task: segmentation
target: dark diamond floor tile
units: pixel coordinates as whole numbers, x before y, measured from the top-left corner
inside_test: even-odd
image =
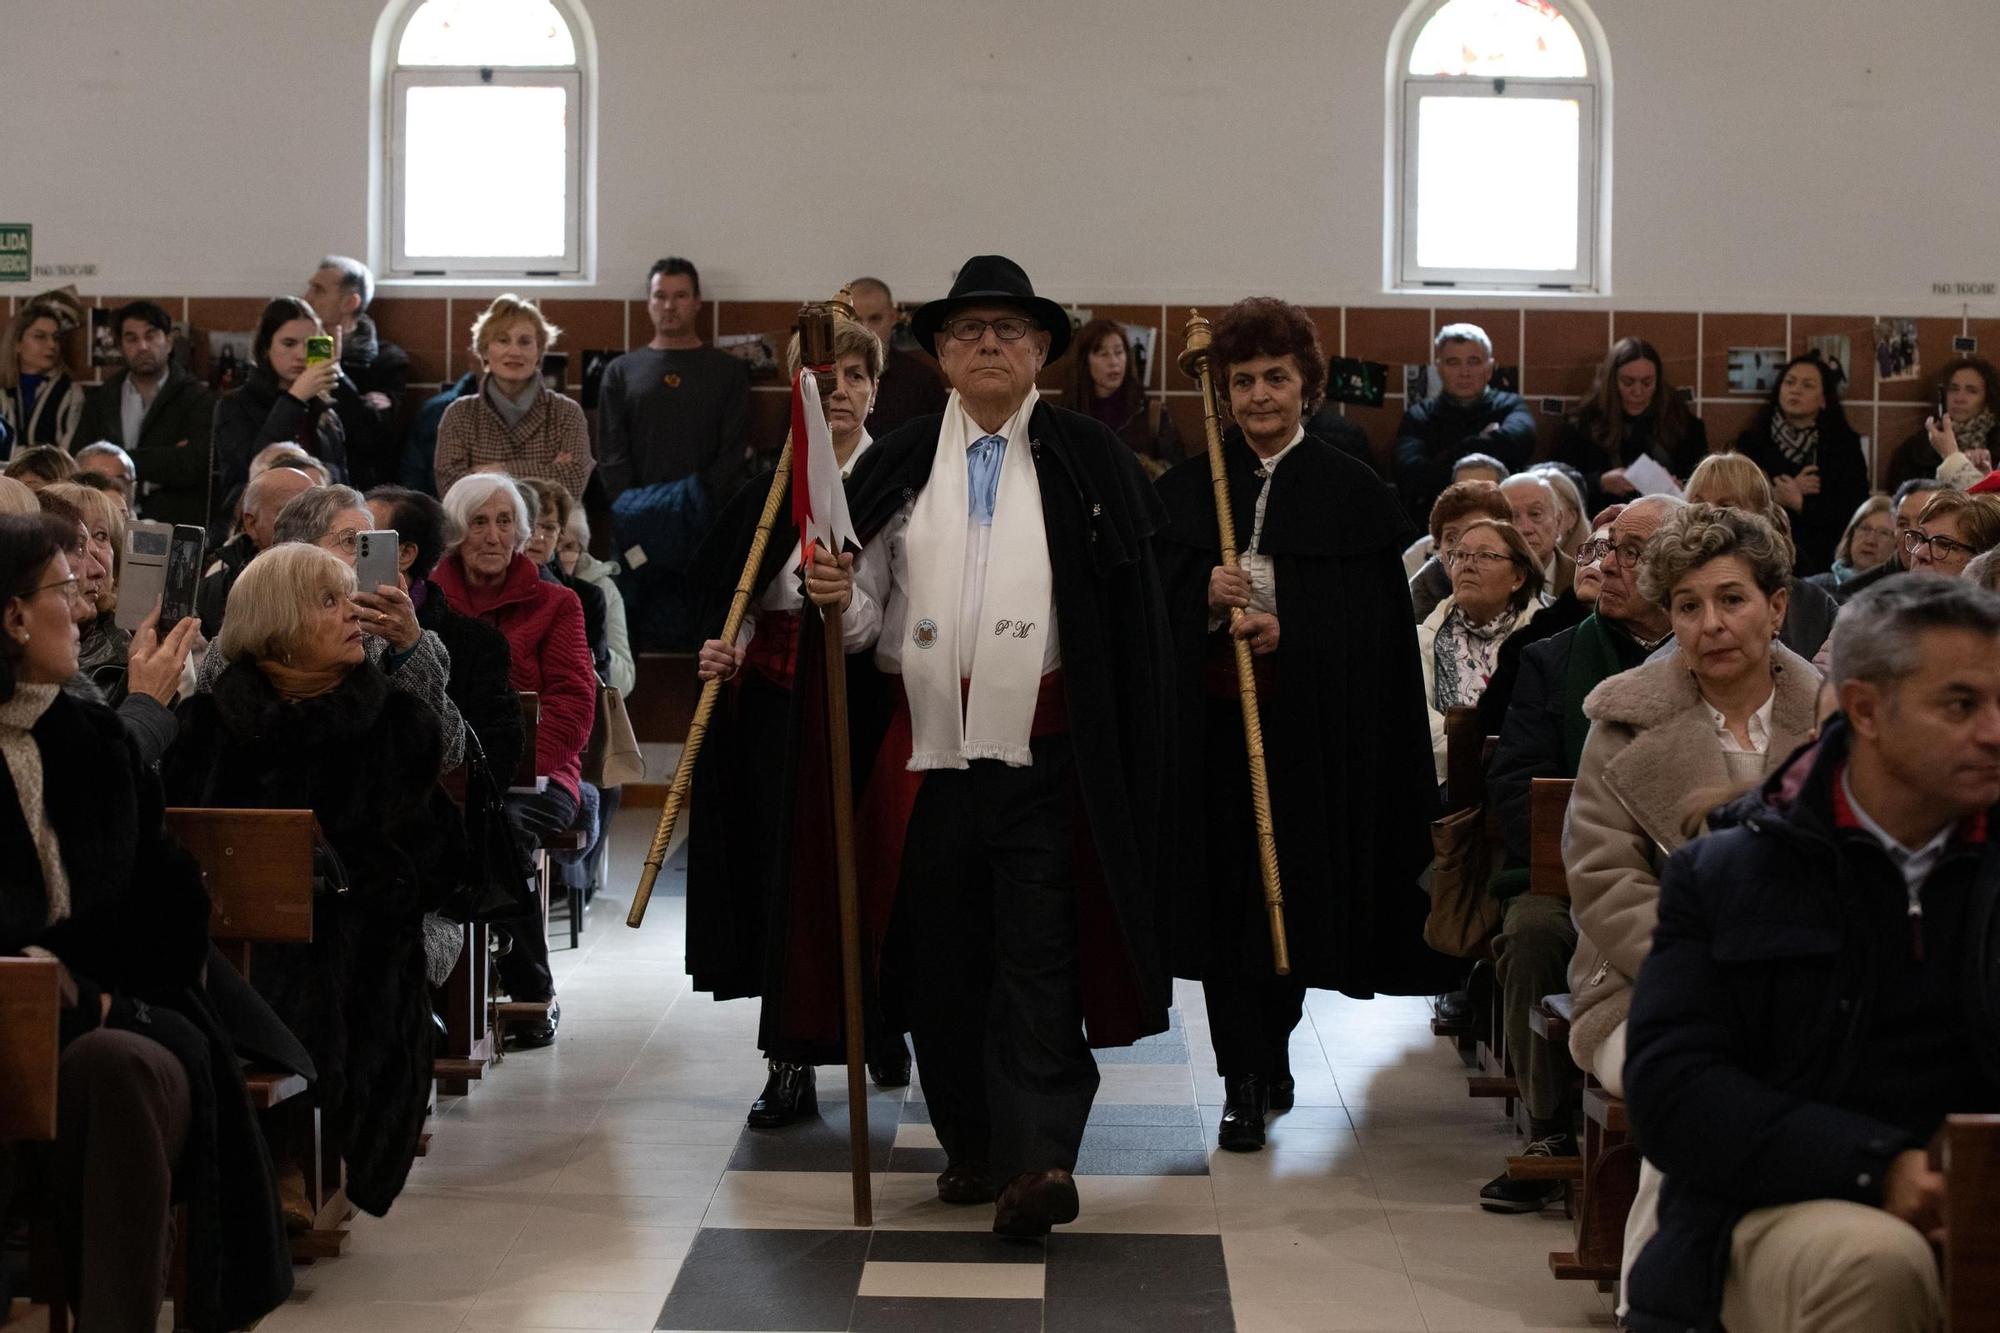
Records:
[[[975,1298],[900,1298],[860,1297],[854,1303],[851,1326],[854,1333],[935,1333],[946,1329],[954,1333],[1040,1333],[1043,1327],[1042,1302],[1036,1300]]]
[[[1135,1298],[1134,1297],[1048,1298],[1044,1303],[1043,1333],[1234,1333],[1235,1323],[1228,1298],[1198,1297]]]
[[[1090,1299],[1128,1296],[1144,1300],[1171,1298],[1227,1303],[1230,1290],[1219,1236],[1057,1233],[1050,1238],[1044,1289],[1048,1298]]]
[[[893,1172],[924,1173],[935,1175],[943,1172],[949,1164],[948,1154],[941,1148],[918,1148],[898,1147],[893,1150],[888,1160],[887,1170]]]
[[[1045,1253],[1038,1247],[1024,1246],[1010,1239],[982,1232],[875,1231],[867,1254],[868,1262],[1043,1263]]]
[[[701,1264],[749,1262],[773,1264],[812,1262],[861,1264],[868,1253],[868,1232],[845,1229],[705,1228],[698,1231],[680,1272]]]
[[[1184,1042],[1177,1041],[1170,1043],[1151,1044],[1147,1043],[1126,1047],[1099,1049],[1092,1053],[1098,1065],[1151,1065],[1184,1067],[1190,1063],[1188,1049]]]
[[[1100,1103],[1093,1106],[1087,1122],[1088,1126],[1111,1125],[1140,1126],[1201,1125],[1206,1119],[1195,1106],[1184,1104]]]
[[[856,1298],[850,1293],[842,1297],[811,1297],[782,1294],[753,1284],[738,1292],[670,1294],[654,1326],[659,1329],[684,1330],[729,1330],[747,1333],[843,1333],[848,1330]]]
[[[1165,1150],[1094,1148],[1086,1146],[1079,1153],[1075,1173],[1079,1175],[1123,1176],[1189,1176],[1210,1174],[1206,1149],[1183,1149]]]
[[[1095,1124],[1087,1127],[1082,1140],[1082,1149],[1173,1149],[1207,1151],[1209,1136],[1205,1128],[1197,1125],[1107,1125]]]

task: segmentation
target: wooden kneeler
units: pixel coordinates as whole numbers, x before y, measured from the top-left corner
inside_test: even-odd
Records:
[[[255,944],[311,944],[313,937],[313,849],[320,834],[315,816],[308,810],[168,808],[167,826],[200,862],[212,904],[210,937],[248,981],[253,975]],[[295,1263],[337,1256],[347,1240],[345,1224],[354,1212],[343,1191],[340,1147],[323,1132],[320,1108],[307,1093],[307,1081],[288,1071],[245,1069],[245,1082],[274,1147],[302,1165],[314,1218],[311,1230],[290,1238]]]
[[[1947,1180],[1946,1216],[1947,1240],[1942,1254],[1947,1333],[2000,1333],[2000,1151],[2000,1115],[1952,1115],[1939,1135],[1939,1165]]]

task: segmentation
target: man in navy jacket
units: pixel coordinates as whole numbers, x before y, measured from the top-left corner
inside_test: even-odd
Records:
[[[1636,1135],[1664,1176],[1656,1231],[1631,1267],[1629,1326],[1641,1330],[1935,1330],[1943,1314],[1932,1244],[1940,1238],[1945,1180],[1928,1166],[1925,1147],[1949,1113],[2000,1111],[2000,845],[1990,832],[2000,804],[2000,597],[1956,579],[1912,576],[1877,587],[1847,606],[1833,634],[1832,675],[1843,713],[1759,789],[1711,815],[1712,832],[1671,857],[1662,878],[1657,935],[1633,994],[1625,1086]]]

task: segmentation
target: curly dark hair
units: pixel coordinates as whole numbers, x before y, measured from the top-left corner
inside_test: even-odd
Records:
[[[1261,356],[1280,357],[1293,357],[1302,379],[1303,412],[1309,415],[1317,406],[1326,386],[1328,366],[1313,323],[1303,308],[1272,297],[1254,297],[1241,300],[1222,312],[1213,325],[1210,359],[1219,386],[1226,381],[1230,366]]]

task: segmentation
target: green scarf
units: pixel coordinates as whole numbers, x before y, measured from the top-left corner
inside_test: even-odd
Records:
[[[1574,633],[1563,685],[1562,743],[1566,773],[1576,774],[1591,724],[1584,713],[1584,700],[1592,689],[1609,677],[1643,664],[1649,654],[1647,648],[1629,634],[1592,614],[1579,623]]]

